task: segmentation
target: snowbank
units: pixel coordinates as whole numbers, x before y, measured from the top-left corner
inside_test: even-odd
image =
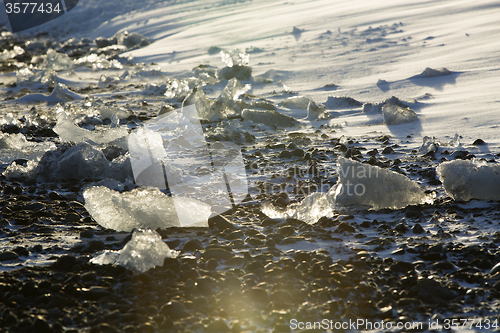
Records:
[[[98,223],[105,228],[113,229],[119,231],[131,231],[135,228],[147,228],[151,229],[175,227],[208,227],[208,219],[212,212],[210,205],[204,203],[196,200],[177,196],[173,198],[166,195],[156,188],[137,188],[129,192],[120,193],[101,186],[87,188],[83,194],[85,201],[85,206],[87,210]]]
[[[472,199],[487,200],[500,200],[500,165],[496,164],[487,164],[476,161],[464,160],[456,160],[449,162],[444,162],[437,167],[437,172],[447,194],[455,200],[460,201],[468,201]]]
[[[175,251],[171,251],[167,244],[163,242],[161,237],[156,231],[137,229],[133,231],[131,240],[125,246],[121,251],[106,251],[91,260],[91,263],[102,265],[109,264],[117,264],[142,273],[156,266],[162,266],[165,258],[169,258],[176,257],[177,253]]]

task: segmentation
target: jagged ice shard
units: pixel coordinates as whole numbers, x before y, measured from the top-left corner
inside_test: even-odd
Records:
[[[133,270],[143,273],[156,266],[162,266],[165,258],[175,257],[176,255],[175,251],[171,251],[167,244],[163,242],[161,237],[156,231],[137,229],[133,231],[131,239],[121,251],[106,251],[91,260],[92,263],[101,265],[110,264],[118,264]]]
[[[83,194],[85,201],[85,207],[95,220],[99,224],[105,228],[129,232],[136,228],[147,228],[152,229],[174,227],[207,227],[209,217],[212,212],[210,206],[198,200],[178,196],[174,197],[168,196],[156,188],[137,188],[129,192],[120,193],[103,186],[94,186],[86,189]]]
[[[436,170],[447,194],[455,200],[460,201],[468,201],[472,199],[487,200],[500,200],[500,165],[483,163],[477,161],[463,160],[455,160],[450,162],[445,162],[439,165]]]

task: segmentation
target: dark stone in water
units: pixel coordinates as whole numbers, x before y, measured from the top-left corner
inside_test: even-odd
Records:
[[[412,229],[413,233],[418,234],[424,233],[425,232],[423,228],[420,224],[416,223]]]

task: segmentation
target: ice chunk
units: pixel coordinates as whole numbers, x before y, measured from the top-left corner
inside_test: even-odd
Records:
[[[39,84],[45,84],[51,87],[55,87],[59,81],[59,79],[52,70],[46,70],[40,71],[36,69],[31,69],[26,67],[16,72],[16,82],[18,86],[26,85]]]
[[[48,150],[56,149],[54,143],[50,142],[33,142],[27,141],[24,135],[20,133],[10,134],[0,132],[0,163],[10,163],[14,160],[20,158],[35,159],[43,155]],[[16,168],[17,164],[15,162],[12,168]],[[22,170],[21,165],[18,169]]]
[[[325,107],[323,107],[317,106],[315,102],[311,100],[308,105],[307,110],[307,115],[306,120],[314,121],[327,119],[331,117],[330,113],[326,112]]]
[[[419,153],[425,154],[428,153],[433,152],[437,152],[439,148],[439,146],[435,138],[431,138],[427,136],[424,136],[422,145],[419,149]]]
[[[156,188],[137,188],[129,192],[120,193],[101,186],[87,188],[83,194],[85,201],[85,207],[97,223],[106,228],[113,229],[119,231],[131,231],[135,228],[148,228],[152,229],[174,227],[208,227],[208,219],[212,213],[210,205],[204,203],[194,199],[184,198],[179,196],[171,197],[166,195]]]
[[[166,98],[170,99],[176,97],[181,98],[181,100],[185,98],[186,96],[190,91],[190,89],[187,81],[185,80],[169,79],[166,83],[165,88],[166,86],[166,90],[164,94]]]
[[[108,161],[102,151],[87,143],[82,143],[72,146],[64,145],[53,151],[46,152],[38,164],[36,175],[50,181],[63,181],[73,179],[90,179],[94,180],[112,178],[120,180],[124,180],[132,176],[132,172],[129,160],[123,156],[116,158],[112,161]]]
[[[285,115],[273,110],[264,110],[244,109],[241,114],[244,121],[250,121],[254,123],[259,123],[268,126],[289,127],[297,125],[298,123],[292,116]]]
[[[422,77],[427,78],[440,76],[449,75],[452,73],[447,69],[445,68],[438,69],[435,69],[427,67],[420,75]]]
[[[393,95],[392,97],[387,99],[384,101],[377,103],[367,103],[363,104],[363,112],[366,113],[372,113],[378,112],[376,113],[382,112],[382,109],[385,104],[400,106],[401,108],[405,108],[409,106]]]
[[[350,97],[337,97],[329,96],[325,104],[326,109],[331,110],[343,109],[361,107],[362,103]]]
[[[52,49],[47,50],[47,55],[41,66],[42,69],[48,69],[56,71],[72,70],[74,67],[73,63],[68,55],[56,52]]]
[[[38,164],[35,160],[28,160],[26,165],[18,164],[14,162],[10,164],[2,174],[2,175],[8,179],[29,179],[34,178]]]
[[[203,91],[195,87],[193,90],[186,98],[183,102],[183,106],[195,105],[198,112],[199,118],[202,121],[210,121],[219,119],[219,115],[212,114],[211,108],[213,104],[213,101],[206,97]]]
[[[368,206],[376,210],[385,208],[394,209],[400,209],[410,205],[416,205],[432,202],[432,197],[426,194],[424,188],[403,175],[396,172],[378,167],[365,164],[340,157],[337,165],[339,176],[339,180],[337,184],[331,188],[328,194],[333,196],[336,206],[342,206],[359,205]]]
[[[114,116],[121,120],[121,119],[125,119],[133,115],[133,111],[127,110],[121,107],[113,106],[99,106],[95,108],[98,110],[101,115],[102,119],[110,119]]]
[[[113,84],[116,84],[125,80],[128,75],[129,77],[129,73],[130,72],[126,71],[119,76],[108,76],[105,74],[101,75],[101,76],[98,83],[98,87],[105,88]]]
[[[69,90],[64,84],[58,83],[55,87],[51,94],[48,96],[41,94],[29,94],[22,97],[14,101],[20,103],[25,103],[38,102],[40,101],[50,103],[59,103],[83,99],[83,97]]]
[[[408,123],[415,121],[417,117],[415,112],[408,107],[404,108],[400,106],[391,104],[385,104],[382,109],[384,120],[387,125],[397,125],[401,124]]]
[[[0,54],[0,61],[4,61],[16,57],[16,56],[24,54],[24,49],[19,46],[16,45],[12,50],[5,50],[1,53]]]
[[[230,52],[223,50],[220,51],[221,58],[224,63],[225,63],[227,67],[240,66],[247,66],[249,63],[249,56],[247,53],[243,52],[238,49],[234,49],[234,50]]]
[[[109,60],[102,54],[98,55],[94,53],[89,55],[88,55],[75,60],[75,64],[84,66],[92,68],[95,71],[105,69],[123,69],[123,65],[115,59]]]
[[[271,218],[294,218],[309,223],[316,223],[318,219],[324,216],[331,217],[333,214],[334,202],[332,196],[329,196],[324,193],[312,193],[305,198],[302,202],[290,205],[283,209],[277,207],[266,201],[262,206],[262,212]]]
[[[455,161],[441,163],[437,168],[437,172],[447,194],[455,200],[460,201],[468,201],[472,199],[500,201],[500,165],[496,164],[488,164],[484,162],[465,160],[453,160]]]
[[[252,88],[250,84],[243,85],[235,78],[231,78],[228,82],[226,86],[221,93],[214,103],[212,104],[210,112],[211,112],[212,116],[211,120],[222,119],[227,118],[231,116],[239,115],[241,111],[240,107],[236,103],[241,95],[245,93]]]
[[[312,100],[310,98],[302,96],[296,96],[285,99],[282,104],[286,107],[292,109],[300,109],[307,110],[309,104]]]
[[[128,136],[128,131],[124,128],[115,128],[98,131],[90,131],[77,126],[66,112],[63,112],[58,116],[56,125],[53,129],[59,136],[62,141],[67,142],[73,142],[77,143],[84,142],[91,142],[95,144],[103,144],[112,143],[121,147],[127,149],[126,137]]]
[[[161,94],[163,95],[166,91],[167,88],[165,83],[159,84],[148,84],[150,83],[146,84],[144,89],[144,93],[155,94]]]
[[[146,46],[152,43],[151,42],[147,37],[135,32],[130,33],[127,31],[122,32],[124,33],[118,33],[114,36],[117,40],[118,45],[123,45],[127,47],[129,49],[133,48]]]
[[[127,268],[133,270],[143,273],[156,266],[162,266],[165,258],[169,258],[176,257],[177,253],[175,251],[171,251],[167,244],[163,242],[161,237],[156,231],[137,229],[133,231],[131,239],[121,251],[106,251],[91,260],[91,263],[103,265],[104,264],[118,264]]]
[[[251,79],[252,69],[251,67],[247,66],[239,66],[227,67],[226,65],[226,67],[219,69],[216,74],[217,78],[223,80],[229,80],[233,78],[235,78],[239,80],[246,81]]]
[[[10,134],[0,132],[0,149],[21,149],[27,147],[29,144],[24,135],[20,133]]]

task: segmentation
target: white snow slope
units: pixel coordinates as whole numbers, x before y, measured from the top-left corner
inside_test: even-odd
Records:
[[[500,4],[495,1],[459,1],[455,0],[433,1],[369,1],[307,0],[273,1],[266,0],[236,1],[222,0],[169,1],[147,0],[138,2],[129,0],[113,1],[81,0],[77,7],[61,18],[27,32],[46,31],[78,37],[109,37],[119,31],[140,32],[155,41],[150,46],[129,52],[137,61],[158,63],[164,71],[175,75],[203,63],[221,66],[219,54],[208,55],[208,47],[255,49],[249,56],[254,76],[276,69],[275,81],[281,79],[291,90],[312,98],[318,103],[324,103],[328,96],[349,96],[364,102],[378,102],[394,95],[406,101],[430,93],[432,98],[422,99],[411,107],[417,112],[417,122],[386,127],[378,116],[357,112],[341,113],[339,122],[348,121],[341,134],[358,135],[381,132],[403,138],[412,133],[416,144],[424,134],[444,139],[458,133],[463,137],[462,142],[470,143],[479,136],[490,145],[486,149],[497,150],[499,146],[497,111],[500,99],[498,86],[500,82],[498,59],[500,50]],[[444,67],[451,71],[450,75],[426,78],[416,76],[429,67],[438,69]],[[279,89],[275,84],[271,87],[254,85],[253,93],[260,94]],[[332,82],[340,88],[332,91],[321,88]],[[301,33],[291,34],[295,26]]]

